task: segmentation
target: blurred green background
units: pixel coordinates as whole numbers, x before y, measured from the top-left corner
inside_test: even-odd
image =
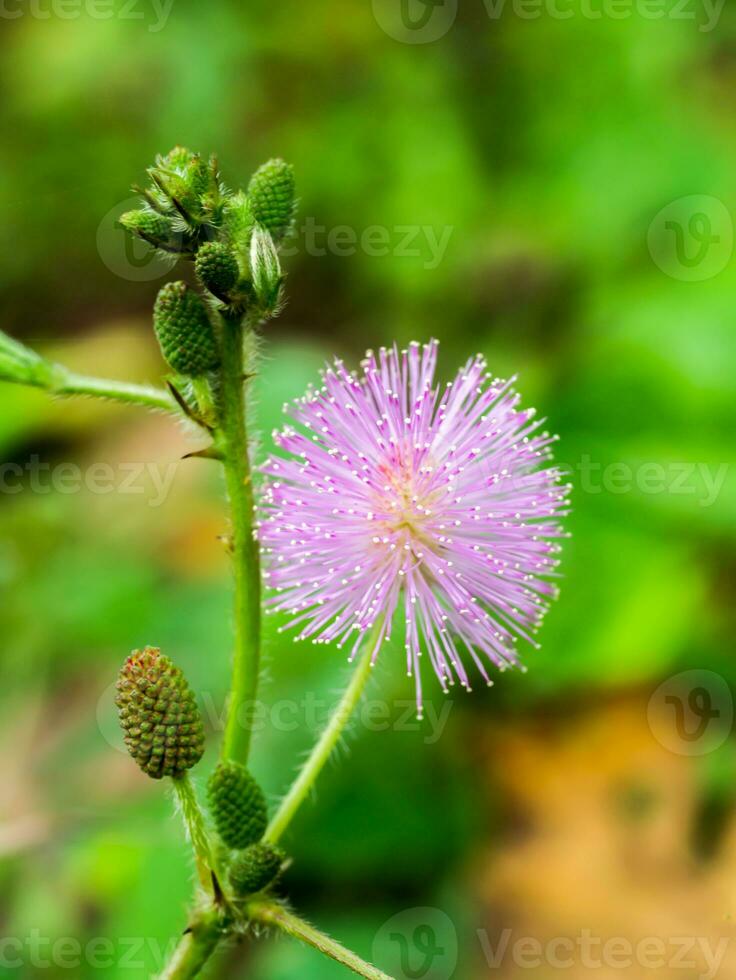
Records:
[[[371,697],[389,703],[389,730],[356,732],[293,828],[288,890],[304,915],[402,980],[528,976],[515,941],[594,936],[631,942],[657,937],[666,951],[656,976],[693,977],[705,972],[696,948],[690,973],[673,963],[672,937],[728,941],[719,977],[734,975],[736,890],[735,755],[732,733],[736,588],[736,264],[731,255],[736,204],[736,11],[731,4],[712,23],[701,3],[523,6],[464,2],[440,31],[431,20],[453,12],[407,0],[403,27],[399,3],[197,3],[102,5],[7,0],[0,15],[0,304],[2,329],[81,371],[156,382],[163,370],[150,328],[151,302],[170,271],[127,243],[113,224],[154,155],[177,143],[218,154],[229,185],[243,185],[259,162],[278,154],[294,163],[300,197],[299,229],[287,258],[289,306],[268,328],[257,400],[264,452],[285,400],[300,394],[325,360],[338,353],[354,364],[367,346],[439,337],[443,376],[480,349],[498,375],[518,373],[523,398],[549,418],[575,486],[562,589],[524,676],[503,676],[493,689],[455,699],[435,724],[405,721],[412,686],[387,650]],[[127,651],[150,642],[176,657],[201,695],[210,731],[204,775],[215,755],[229,671],[229,571],[217,537],[225,529],[222,489],[213,463],[178,460],[197,443],[167,419],[93,403],[52,402],[40,393],[1,385],[0,390],[0,634],[3,638],[0,728],[0,976],[149,977],[183,925],[192,874],[180,828],[162,787],[144,779],[120,749],[110,686]],[[264,719],[255,747],[254,768],[275,801],[312,740],[304,698],[330,704],[345,677],[342,657],[328,648],[295,645],[268,620]],[[331,980],[345,971],[282,939],[228,950],[212,962],[210,977]],[[586,965],[579,950],[563,976],[650,977],[651,965]],[[87,476],[102,462],[117,474],[113,493],[96,492]],[[58,476],[69,463],[82,469],[79,493]],[[545,954],[531,972],[541,980],[561,974]],[[494,963],[505,929],[511,940]]]

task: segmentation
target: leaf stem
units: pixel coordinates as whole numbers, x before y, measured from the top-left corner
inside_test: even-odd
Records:
[[[61,365],[49,363],[39,358],[36,362],[14,363],[0,373],[0,381],[40,388],[58,396],[88,396],[178,414],[179,410],[173,398],[165,390],[152,386],[134,384],[122,381],[85,376],[68,370]]]
[[[377,621],[369,634],[362,653],[339,703],[330,718],[323,732],[288,792],[282,801],[266,832],[264,839],[272,844],[279,840],[309,793],[329,758],[360,700],[370,675],[376,642],[383,628],[382,618]]]
[[[279,904],[273,903],[254,903],[248,907],[248,915],[254,921],[279,928],[285,933],[307,944],[368,980],[393,980],[388,975],[360,958],[357,955],[295,915]]]
[[[82,395],[117,401],[178,414],[178,408],[169,393],[159,388],[118,381],[85,376],[64,370],[60,377],[60,382],[51,389],[53,393],[61,396]]]
[[[250,747],[251,729],[247,719],[247,711],[256,698],[259,678],[261,615],[261,586],[259,552],[254,533],[254,499],[250,468],[244,392],[244,326],[242,318],[223,317],[220,404],[220,427],[227,491],[231,508],[232,550],[235,595],[234,600],[235,651],[228,715],[221,756],[246,764]]]

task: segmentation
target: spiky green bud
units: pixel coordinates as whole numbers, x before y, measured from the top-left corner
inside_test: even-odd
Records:
[[[209,805],[219,836],[226,845],[233,849],[242,849],[259,841],[265,832],[267,824],[267,808],[264,795],[259,785],[244,766],[234,761],[226,761],[218,764],[208,783],[208,797]]]
[[[261,891],[274,882],[278,876],[284,860],[284,854],[279,849],[265,843],[256,843],[249,847],[233,861],[229,874],[230,882],[235,892],[240,896],[247,896]]]
[[[253,291],[265,312],[272,313],[277,310],[280,301],[283,278],[279,258],[271,234],[264,228],[256,226],[252,233],[250,249],[250,265]]]
[[[122,667],[118,678],[116,702],[127,748],[139,767],[152,778],[159,779],[165,776],[179,777],[199,761],[204,751],[204,735],[202,719],[193,694],[183,674],[158,648],[148,647],[141,651],[134,651]]]
[[[209,162],[202,159],[199,155],[195,155],[186,168],[184,176],[187,183],[193,193],[200,198],[217,189],[217,162],[215,157],[210,158]]]
[[[123,228],[148,242],[155,247],[164,249],[168,251],[182,251],[183,236],[175,232],[170,219],[150,209],[126,211],[119,219],[119,223]]]
[[[248,191],[254,217],[257,222],[270,231],[276,241],[280,240],[289,231],[295,208],[295,182],[292,166],[281,159],[272,159],[258,168],[250,180]]]
[[[219,352],[212,327],[203,300],[182,281],[167,283],[159,292],[154,307],[154,327],[165,361],[178,373],[194,377],[201,376],[219,364]]]
[[[155,165],[147,170],[153,184],[145,194],[156,210],[177,215],[188,225],[193,235],[199,234],[203,225],[220,223],[225,200],[221,192],[217,159],[213,156],[207,161],[183,147],[175,147],[170,153],[156,158]]]
[[[251,202],[245,193],[241,189],[227,199],[224,208],[224,225],[229,238],[234,246],[242,256],[247,256],[251,235],[255,220],[253,216]]]
[[[156,159],[156,165],[165,169],[177,170],[183,172],[196,155],[189,149],[180,145],[177,145],[165,155],[159,155]]]
[[[199,249],[195,263],[195,270],[200,281],[212,294],[227,302],[229,293],[236,285],[240,277],[240,272],[237,260],[234,254],[225,244],[218,242],[207,242]]]

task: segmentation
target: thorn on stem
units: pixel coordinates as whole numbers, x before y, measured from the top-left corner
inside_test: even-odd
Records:
[[[220,461],[225,460],[222,452],[213,445],[211,445],[200,450],[187,453],[182,458],[183,460],[196,458],[209,459]]]
[[[212,426],[198,413],[191,407],[183,396],[171,381],[167,381],[167,386],[175,400],[185,415],[197,424],[211,432],[213,431]]]

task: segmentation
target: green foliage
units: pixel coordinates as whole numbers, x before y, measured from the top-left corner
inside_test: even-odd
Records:
[[[290,264],[290,303],[255,388],[263,457],[285,401],[300,395],[335,351],[355,365],[366,347],[438,336],[443,372],[478,347],[497,373],[520,372],[520,389],[562,435],[557,457],[574,467],[584,454],[604,464],[659,462],[735,468],[736,376],[733,313],[736,264],[704,282],[679,283],[655,267],[645,245],[648,222],[662,205],[693,190],[722,199],[734,215],[735,125],[724,108],[736,22],[728,6],[711,34],[673,18],[526,20],[510,15],[489,22],[480,3],[460,10],[454,27],[435,45],[403,45],[380,33],[369,7],[336,19],[334,6],[175,4],[165,29],[151,34],[139,20],[19,20],[2,35],[4,94],[0,115],[14,139],[5,141],[0,185],[3,328],[57,358],[71,350],[81,366],[125,357],[125,371],[141,381],[155,377],[155,344],[144,330],[158,283],[136,289],[101,263],[93,232],[154,150],[178,139],[220,151],[228,184],[247,186],[249,165],[282,151],[297,167],[305,213],[327,228],[380,226],[389,235],[385,254],[340,254],[319,237],[319,256],[298,237]],[[161,793],[131,794],[122,778],[101,795],[99,774],[110,767],[110,745],[100,737],[94,711],[119,655],[146,634],[175,650],[194,685],[223,704],[227,665],[200,653],[228,643],[227,576],[215,542],[222,496],[211,464],[195,463],[164,507],[149,507],[149,495],[37,492],[4,493],[0,510],[4,704],[8,720],[42,704],[59,711],[61,690],[80,691],[43,762],[44,781],[33,792],[38,812],[71,831],[45,848],[6,854],[7,935],[93,936],[153,936],[164,945],[178,930],[191,882],[178,833],[159,834],[169,808]],[[468,741],[492,761],[487,734],[493,724],[529,723],[556,710],[650,686],[695,662],[736,682],[732,651],[736,490],[729,482],[710,507],[698,493],[614,493],[600,485],[599,491],[574,493],[573,538],[563,552],[562,600],[553,608],[524,678],[507,672],[490,691],[453,704],[447,728],[437,744],[424,744],[432,728],[362,733],[349,758],[375,781],[361,800],[351,789],[350,766],[335,767],[319,796],[332,805],[304,811],[291,878],[329,930],[369,952],[376,926],[394,911],[399,878],[408,903],[444,906],[451,896],[467,896],[478,848],[505,849],[502,832],[488,834],[491,777],[468,763]],[[41,393],[0,386],[0,432],[5,460],[96,463],[131,459],[130,444],[154,459],[156,432],[128,411],[87,401],[60,409]],[[327,701],[343,680],[343,664],[316,649],[296,647],[267,620],[270,685],[298,702],[307,690]],[[291,944],[276,942],[245,968],[257,980],[341,977],[345,971]],[[255,773],[271,796],[282,791],[311,735],[267,730],[260,735]],[[224,201],[222,224],[246,272],[254,216],[243,191]],[[434,269],[421,229],[401,255],[397,225],[451,229],[448,245]],[[361,908],[336,907],[318,885],[338,842],[341,895],[364,895]],[[383,698],[409,700],[411,693],[388,646],[378,664]],[[400,870],[387,882],[370,868],[395,868],[395,839],[384,820],[389,805],[406,821]],[[437,806],[432,782],[439,760],[452,785],[452,807]],[[115,867],[122,870],[104,889],[82,869]],[[476,913],[464,898],[455,921],[475,936]],[[24,799],[27,786],[11,773],[5,777],[9,799]],[[345,84],[334,84],[348,58],[361,65]],[[389,755],[403,780],[379,778]],[[123,310],[125,343],[108,331]],[[95,808],[94,828],[80,814],[80,798]],[[148,950],[147,973],[158,974],[162,963]],[[456,975],[474,978],[476,956]],[[116,964],[104,974],[122,978],[131,972]],[[101,974],[83,963],[80,979]],[[52,63],[55,84],[38,68]]]
[[[34,351],[10,337],[0,331],[0,380],[15,382],[33,386],[44,387],[52,385],[55,374],[55,366],[46,360]]]
[[[142,651],[134,651],[122,667],[118,678],[116,702],[127,749],[144,773],[156,779],[166,776],[177,777],[193,767],[200,759],[204,751],[203,723],[192,692],[181,670],[162,654],[158,648],[147,647]]]
[[[267,810],[265,798],[259,785],[245,767],[234,761],[228,760],[218,764],[208,783],[208,798],[210,810],[218,833],[224,844],[231,849],[242,849],[260,841],[267,827]]]

